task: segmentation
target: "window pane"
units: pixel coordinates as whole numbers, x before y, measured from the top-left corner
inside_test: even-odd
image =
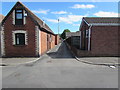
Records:
[[[22,13],[17,13],[16,15],[16,19],[22,19]]]
[[[25,34],[21,34],[19,35],[20,41],[20,45],[25,45]]]
[[[19,33],[15,34],[16,45],[25,45],[25,34],[23,33]]]
[[[16,12],[22,12],[22,10],[16,10]]]

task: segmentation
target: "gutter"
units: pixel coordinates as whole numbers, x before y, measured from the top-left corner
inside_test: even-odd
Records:
[[[92,25],[90,25],[89,30],[89,34],[88,45],[88,51],[90,51],[91,41],[91,31]]]
[[[91,41],[91,29],[93,25],[88,23],[83,17],[83,20],[89,27],[90,25],[89,29],[89,33],[88,46],[88,51],[90,51]]]
[[[90,25],[83,17],[82,22],[79,29],[80,31],[83,23],[83,20],[89,27]]]
[[[88,22],[83,18],[83,21],[89,26],[90,26]]]

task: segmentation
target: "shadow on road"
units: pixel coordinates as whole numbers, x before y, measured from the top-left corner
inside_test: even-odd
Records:
[[[65,42],[62,42],[62,43],[59,47],[57,51],[56,50],[56,49],[52,51],[47,53],[47,55],[51,57],[52,58],[74,58],[70,51],[66,45]]]

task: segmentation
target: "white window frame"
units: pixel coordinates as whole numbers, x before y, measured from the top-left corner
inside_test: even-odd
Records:
[[[12,17],[13,21],[14,22],[12,22],[14,26],[15,24],[15,10],[13,10],[13,16],[12,14],[13,18]]]
[[[23,30],[15,30],[17,31],[12,31],[13,43],[13,45],[16,45],[15,34],[20,33],[26,34],[25,35],[25,45],[28,45],[27,35],[27,31]]]
[[[23,10],[23,25],[25,25],[26,24],[26,20],[27,14],[25,10]],[[15,13],[16,15],[15,10],[13,10],[13,12],[12,16],[13,22],[12,21],[13,25],[15,25]]]
[[[25,10],[23,10],[23,16],[24,16],[23,20],[24,18],[23,22],[24,26],[26,24],[26,20],[27,14]]]
[[[86,38],[90,37],[89,36],[89,30],[86,30]]]

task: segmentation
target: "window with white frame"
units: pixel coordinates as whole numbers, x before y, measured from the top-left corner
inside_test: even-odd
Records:
[[[21,9],[17,9],[19,10],[15,10],[15,24],[18,25],[23,25],[23,10]]]
[[[15,9],[17,10],[13,10],[13,25],[25,25],[26,23],[27,12],[23,9]]]
[[[19,45],[25,45],[25,34],[23,33],[16,33],[15,36],[15,41],[16,43],[14,44]]]
[[[18,31],[13,31],[13,45],[27,45],[27,32],[23,30],[16,30]]]
[[[89,30],[86,30],[86,38],[90,37],[89,36]]]

